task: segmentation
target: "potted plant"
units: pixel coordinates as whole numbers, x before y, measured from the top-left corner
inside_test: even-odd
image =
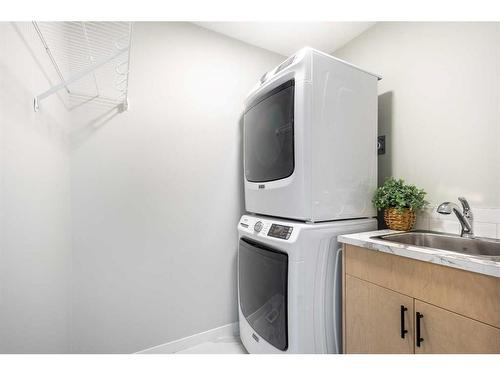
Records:
[[[420,189],[413,185],[408,184],[402,179],[388,178],[383,185],[376,190],[374,197],[372,201],[375,206],[378,210],[384,209],[384,218],[385,222],[390,229],[406,231],[412,229],[416,220],[416,211],[425,207],[428,203],[425,199],[426,192],[422,189]]]

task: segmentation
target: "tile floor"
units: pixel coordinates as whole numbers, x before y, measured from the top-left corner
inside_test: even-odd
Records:
[[[209,341],[205,342],[183,350],[176,352],[176,354],[247,354],[247,352],[240,341],[239,337],[220,337]]]

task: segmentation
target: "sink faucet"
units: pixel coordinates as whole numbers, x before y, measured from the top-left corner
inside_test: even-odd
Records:
[[[444,202],[439,205],[437,209],[437,213],[448,215],[454,212],[458,219],[461,225],[461,237],[472,238],[474,237],[473,228],[473,215],[470,207],[467,201],[464,197],[459,197],[458,199],[462,205],[463,212],[461,211],[459,206],[452,202]]]

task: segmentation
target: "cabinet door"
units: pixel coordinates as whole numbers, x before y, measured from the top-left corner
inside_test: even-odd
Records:
[[[404,354],[414,353],[413,324],[414,311],[412,298],[346,274],[345,299],[345,353],[400,353]],[[408,331],[403,334],[402,329]]]
[[[418,325],[420,325],[420,337],[424,340],[414,347],[417,354],[446,353],[500,353],[500,329],[443,309],[415,299],[415,312],[424,316],[420,318],[420,323],[415,325],[415,337],[418,338]]]

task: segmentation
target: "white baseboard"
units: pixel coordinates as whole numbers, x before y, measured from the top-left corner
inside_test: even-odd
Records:
[[[196,345],[222,337],[239,336],[239,327],[238,322],[235,322],[206,331],[173,341],[155,346],[135,353],[136,354],[171,354],[192,347]]]

